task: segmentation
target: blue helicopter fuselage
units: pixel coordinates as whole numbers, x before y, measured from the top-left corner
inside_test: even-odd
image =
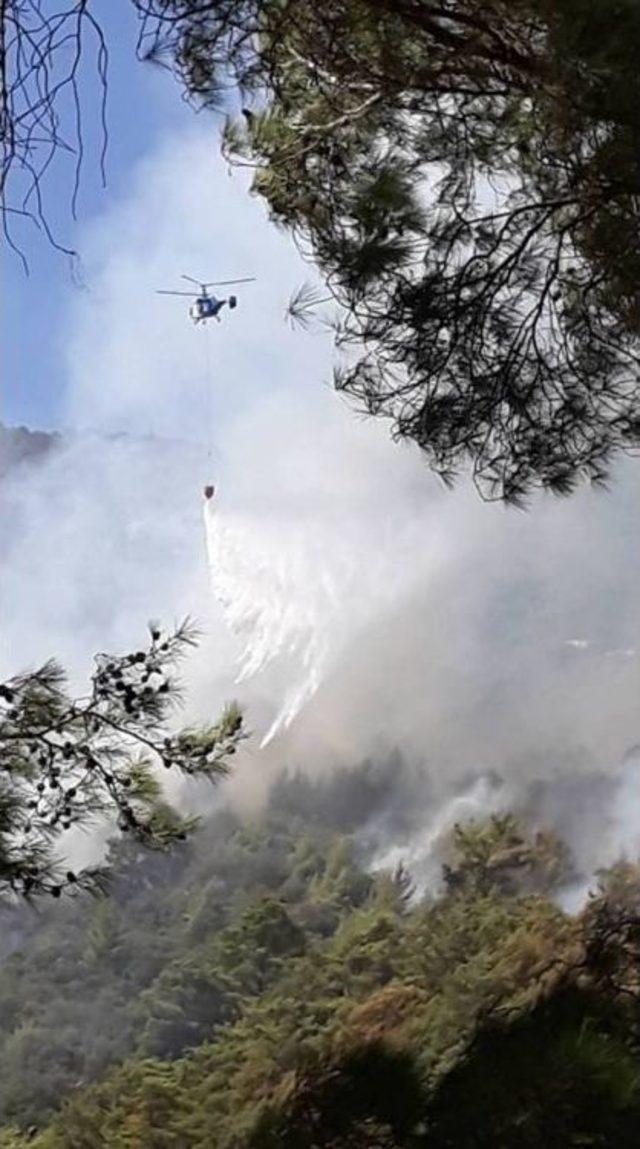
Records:
[[[196,299],[190,308],[190,314],[193,320],[197,322],[216,317],[224,305],[227,300],[219,300],[212,296],[207,296],[203,295]]]

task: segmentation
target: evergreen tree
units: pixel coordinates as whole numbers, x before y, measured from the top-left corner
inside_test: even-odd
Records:
[[[0,897],[48,893],[58,898],[63,890],[90,888],[100,883],[103,874],[92,866],[75,873],[64,864],[64,836],[69,830],[103,818],[115,818],[121,832],[152,848],[165,849],[192,829],[195,820],[181,818],[161,801],[162,790],[154,769],[159,766],[215,781],[228,772],[228,761],[242,736],[242,719],[236,706],[229,706],[217,723],[200,729],[172,730],[169,721],[180,687],[171,670],[195,640],[194,631],[186,624],[166,636],[153,624],[148,648],[123,656],[97,655],[87,695],[77,698],[70,697],[63,668],[53,660],[33,672],[21,673],[0,684]]]
[[[629,1149],[636,1144],[640,1118],[640,1075],[628,1021],[605,996],[575,986],[562,988],[524,1015],[495,1021],[481,1028],[457,1066],[442,1080],[426,1107],[426,1134],[423,1144],[430,1149],[493,1149],[498,1145],[535,1149],[541,1146],[601,1146],[607,1149]]]
[[[2,912],[2,936],[14,938],[0,965],[0,1127],[1,1149],[212,1149],[275,1145],[342,1149],[434,1149],[439,1146],[592,1145],[612,1149],[636,1143],[640,1090],[638,1063],[638,868],[629,862],[612,867],[580,914],[571,918],[550,899],[563,870],[557,840],[506,815],[455,829],[445,879],[438,891],[422,898],[402,874],[367,873],[363,847],[384,808],[366,805],[354,838],[331,830],[329,818],[346,780],[312,780],[302,789],[296,777],[281,779],[266,809],[249,823],[218,810],[195,836],[170,852],[149,852],[125,834],[110,847],[111,893],[109,899],[65,899],[62,905],[17,903]],[[312,907],[332,908],[320,930]],[[353,772],[348,789],[368,777],[365,769]]]

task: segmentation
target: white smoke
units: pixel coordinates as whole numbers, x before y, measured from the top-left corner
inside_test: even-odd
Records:
[[[427,871],[435,844],[467,792],[469,809],[492,808],[502,794],[478,780],[495,771],[502,777],[508,801],[523,801],[535,780],[557,799],[554,812],[577,843],[568,780],[594,796],[583,834],[585,864],[595,868],[606,835],[606,855],[635,841],[639,805],[621,796],[617,765],[639,737],[640,633],[638,501],[640,470],[631,464],[620,467],[610,495],[583,490],[568,501],[538,498],[527,515],[484,504],[464,480],[453,494],[442,490],[414,451],[392,444],[385,424],[357,418],[327,385],[332,352],[327,339],[289,331],[282,320],[286,298],[308,272],[291,246],[273,229],[241,179],[227,179],[207,131],[168,145],[144,164],[128,198],[88,229],[82,245],[90,294],[70,300],[65,422],[76,431],[64,450],[40,467],[16,475],[3,488],[6,549],[0,574],[1,671],[7,673],[57,653],[79,678],[95,650],[137,646],[148,618],[197,617],[206,635],[189,669],[191,717],[209,716],[227,696],[239,693],[254,733],[232,785],[251,801],[285,763],[315,771],[351,764],[397,747],[435,781],[411,843],[380,842],[380,852],[406,845]],[[222,278],[255,273],[259,280],[239,292],[239,308],[206,332],[192,328],[181,300],[156,297],[153,289],[175,285],[181,272]],[[214,481],[217,495],[206,509],[208,555],[204,548],[201,485]],[[611,778],[606,803],[592,778]]]
[[[265,747],[276,735],[288,729],[336,668],[341,658],[368,633],[377,620],[389,614],[419,586],[426,592],[447,548],[433,520],[427,539],[419,537],[428,516],[419,521],[410,500],[392,515],[376,482],[364,490],[361,476],[359,492],[343,499],[336,488],[325,490],[323,484],[304,493],[279,488],[276,479],[264,501],[253,499],[254,507],[232,506],[225,494],[205,504],[205,522],[212,587],[230,629],[242,638],[237,683],[263,676],[281,684],[277,710],[260,743]],[[332,427],[333,419],[346,420],[346,411],[316,410],[314,423],[331,442],[332,461],[338,473],[341,464],[340,447],[359,456],[370,444],[362,429]],[[290,400],[283,424],[295,436],[305,436],[305,424],[314,403],[297,412]],[[306,452],[305,475],[315,460],[321,476],[322,461],[317,444]],[[364,475],[371,459],[362,455]]]
[[[481,775],[462,791],[444,802],[408,842],[397,842],[374,855],[371,865],[372,870],[395,871],[401,865],[409,871],[414,883],[416,895],[440,886],[443,857],[450,842],[450,835],[456,824],[477,820],[485,820],[488,816],[509,810],[515,795],[506,787],[497,783],[490,777]]]

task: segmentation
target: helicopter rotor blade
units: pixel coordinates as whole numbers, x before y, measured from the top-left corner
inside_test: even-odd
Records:
[[[180,277],[194,284],[199,287],[203,287],[202,281],[196,279],[183,273]]]
[[[201,285],[204,287],[211,287],[216,286],[231,285],[241,283],[252,282],[256,281],[256,277],[245,277],[236,279],[221,281],[212,281]]]
[[[194,298],[199,298],[201,293],[192,292],[180,291],[157,289],[155,293],[159,294],[175,296],[180,296]]]

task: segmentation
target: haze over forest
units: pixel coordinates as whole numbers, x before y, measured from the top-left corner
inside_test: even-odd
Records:
[[[637,135],[629,43],[640,26],[638,0],[626,0],[605,20],[583,1],[431,5],[337,0],[318,13],[304,1],[164,5],[151,1],[147,23],[98,21],[115,58],[114,188],[94,189],[101,70],[85,50],[78,97],[88,112],[89,209],[69,218],[68,160],[37,176],[56,242],[79,253],[72,261],[10,213],[8,238],[27,253],[33,297],[57,284],[56,323],[25,314],[11,331],[10,417],[0,428],[0,1149],[399,1148],[636,1144],[640,1118],[637,1011],[640,964],[640,470],[638,466]],[[223,280],[253,276],[215,321],[192,325],[188,298],[161,296],[186,273]],[[20,135],[3,156],[7,197],[29,177]],[[166,75],[134,57],[136,26],[156,52],[164,18]],[[123,115],[129,71],[143,70],[134,92],[150,101],[138,128]],[[49,41],[51,75],[65,76],[66,49]],[[26,34],[18,3],[7,3],[2,21]],[[19,253],[6,246],[7,277],[22,277]]]

